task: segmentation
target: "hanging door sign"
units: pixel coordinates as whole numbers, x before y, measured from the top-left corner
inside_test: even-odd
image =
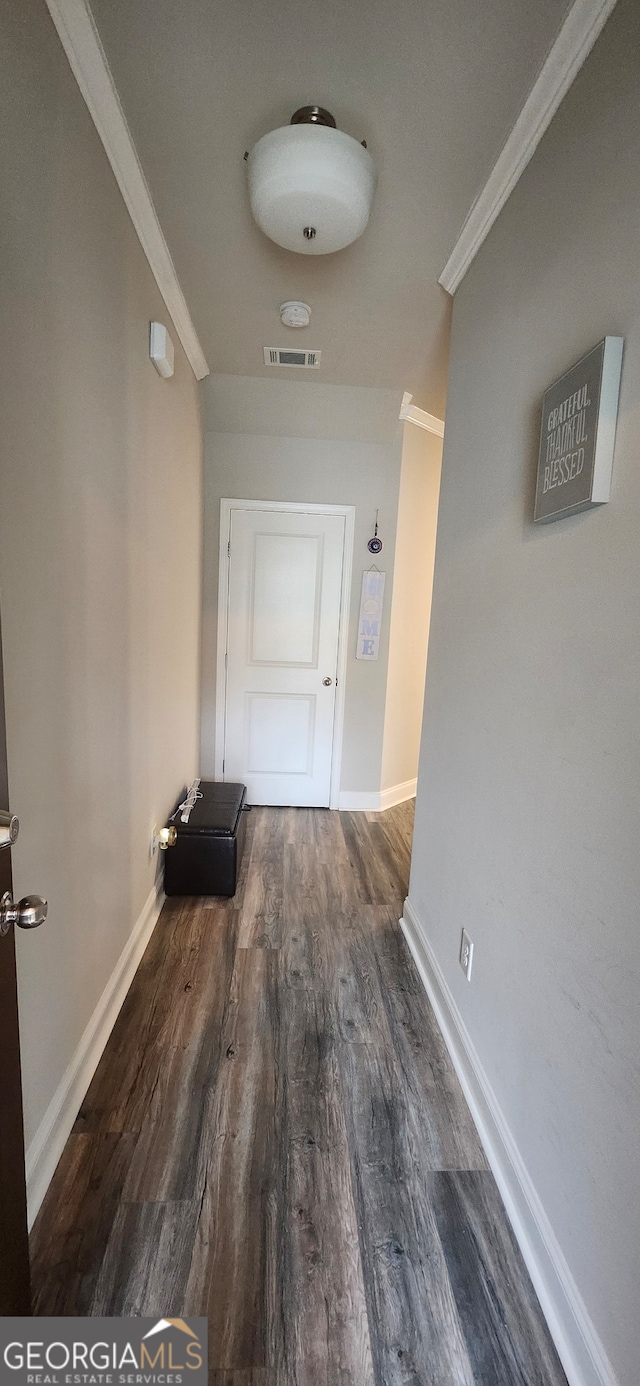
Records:
[[[548,522],[609,501],[622,359],[623,338],[606,337],[547,390],[544,397],[539,453],[534,522]]]
[[[378,660],[379,643],[382,617],[385,573],[377,570],[370,570],[363,573],[356,658],[364,660]]]

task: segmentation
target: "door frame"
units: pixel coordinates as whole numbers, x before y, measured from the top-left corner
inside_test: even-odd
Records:
[[[0,1142],[0,1315],[31,1315],[31,1302],[24,1130],[20,1054],[19,1012],[16,973],[15,930],[14,926],[0,941],[0,1037],[2,1041],[4,1124]],[[2,639],[0,634],[0,809],[9,810],[9,801]],[[6,843],[0,853],[0,894],[12,889],[11,845]]]
[[[344,517],[345,524],[338,640],[338,650],[330,783],[330,809],[338,809],[339,799],[343,741],[349,623],[355,525],[355,506],[283,501],[269,501],[223,498],[220,502],[220,533],[218,585],[217,638],[214,766],[216,779],[222,779],[226,726],[226,654],[227,646],[230,555],[229,551],[231,515],[233,509],[264,510],[289,513],[339,515]]]

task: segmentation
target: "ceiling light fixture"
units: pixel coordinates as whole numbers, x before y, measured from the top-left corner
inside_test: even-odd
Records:
[[[289,126],[280,127],[261,138],[247,156],[250,201],[253,215],[258,225],[269,238],[282,247],[303,254],[323,255],[342,249],[361,236],[369,219],[376,182],[375,166],[366,146],[337,129],[334,117],[320,106],[308,106],[296,111]]]

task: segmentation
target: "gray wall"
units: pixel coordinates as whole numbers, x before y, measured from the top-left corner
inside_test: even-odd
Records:
[[[171,326],[95,132],[42,0],[1,1],[2,179],[0,569],[11,803],[22,824],[14,859],[15,889],[48,895],[50,919],[38,934],[18,937],[19,987],[27,1143],[32,1140],[154,883],[156,863],[148,860],[153,822],[163,821],[177,792],[197,768],[201,470],[201,441],[197,387],[176,338],[176,376],[161,382],[148,359],[148,323],[154,316]]]
[[[290,381],[218,376],[204,382],[205,460],[205,507],[202,690],[202,773],[213,774],[215,747],[216,660],[220,501],[221,497],[355,505],[354,581],[352,585],[341,784],[341,791],[380,791],[392,583],[403,430],[398,421],[400,398],[398,392]],[[378,662],[357,661],[355,655],[361,574],[373,561],[365,545],[373,532],[376,508],[385,546],[378,566],[386,570],[385,614]]]
[[[640,1096],[638,1040],[640,845],[640,272],[640,7],[631,0],[622,0],[456,296],[423,742],[410,899],[430,941],[621,1386],[637,1386]],[[607,332],[626,337],[612,499],[605,507],[534,530],[531,522],[540,407],[543,388]],[[475,942],[474,976],[468,985],[456,961],[463,923]]]

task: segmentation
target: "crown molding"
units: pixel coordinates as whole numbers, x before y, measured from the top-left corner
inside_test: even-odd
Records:
[[[405,392],[403,396],[401,408],[399,416],[400,420],[414,424],[439,437],[443,438],[445,425],[443,420],[411,405],[412,394]]]
[[[195,376],[199,381],[209,374],[209,368],[197,336],[153,202],[95,23],[85,0],[46,0],[47,7],[118,184],[143,250]]]
[[[470,210],[459,237],[438,281],[450,294],[454,294],[524,170],[527,166],[559,106],[599,35],[617,0],[575,0],[485,185]]]

